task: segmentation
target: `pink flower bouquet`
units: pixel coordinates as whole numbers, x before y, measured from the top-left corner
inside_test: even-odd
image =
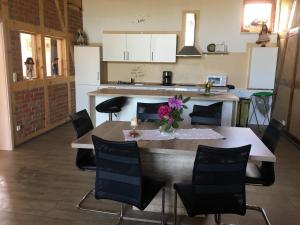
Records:
[[[159,107],[158,112],[159,119],[158,125],[163,128],[164,131],[169,132],[175,128],[178,128],[179,126],[178,122],[183,121],[183,119],[181,116],[182,113],[184,108],[186,109],[188,107],[184,104],[190,100],[190,97],[183,99],[182,95],[177,96],[177,95],[173,97],[168,99],[168,105],[163,105]]]

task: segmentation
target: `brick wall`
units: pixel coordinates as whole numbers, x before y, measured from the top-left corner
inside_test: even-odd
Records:
[[[14,104],[15,121],[16,125],[21,125],[22,129],[20,131],[16,131],[16,126],[15,129],[15,133],[18,138],[23,138],[41,129],[45,128],[45,112],[44,91],[44,87],[34,88],[34,89],[18,91],[14,93],[14,100],[15,106]]]
[[[29,23],[36,25],[40,25],[39,12],[39,0],[9,0],[8,3],[9,12],[10,18],[16,20]]]
[[[82,18],[82,12],[77,9],[69,8],[68,11],[68,23],[69,25],[68,30],[69,32],[74,34],[73,44],[74,42],[75,44],[76,33],[78,29],[83,29]],[[75,75],[75,70],[73,61],[71,55],[69,57],[70,71],[70,75]],[[73,49],[73,46],[72,47]]]
[[[44,1],[44,7],[45,23],[45,27],[51,28],[57,30],[62,30],[62,28],[60,24],[59,18],[54,0],[48,0]],[[59,0],[60,6],[60,7],[62,14],[63,15],[64,15],[64,0]],[[63,16],[63,20],[64,18],[64,16]]]
[[[70,75],[73,75],[71,76],[75,75],[75,71],[74,62],[72,58],[71,53],[69,53],[69,71]],[[72,50],[74,48],[72,45]]]
[[[12,56],[12,58],[13,72],[17,72],[18,74],[18,81],[20,81],[23,79],[22,62],[21,48],[20,37],[20,32],[11,30],[10,33],[11,44],[11,48],[9,50]]]
[[[52,85],[48,87],[49,110],[49,120],[50,124],[51,124],[65,120],[68,116],[69,115],[68,108],[68,89],[67,84],[59,84],[57,85]]]
[[[70,84],[71,104],[71,111],[72,113],[76,112],[76,104],[75,89],[75,82],[71,82]]]
[[[75,81],[68,84],[67,80],[64,84],[51,85],[47,83],[45,87],[32,88],[28,89],[27,85],[16,85],[18,86],[18,91],[11,91],[13,101],[12,104],[14,124],[23,126],[21,130],[17,132],[15,127],[15,140],[16,144],[19,144],[31,137],[38,131],[42,129],[44,131],[48,130],[48,125],[58,124],[69,118],[69,104],[71,104],[71,111],[75,113]],[[10,19],[20,21],[25,23],[39,26],[39,0],[8,0],[9,16]],[[22,66],[23,64],[21,53],[20,32],[11,28],[9,32],[11,48],[8,50],[11,57],[9,57],[9,63],[12,64],[13,70],[11,71],[18,73],[18,82],[23,80]],[[61,31],[62,29],[55,4],[55,0],[44,0],[45,27]],[[69,14],[68,19],[70,20],[68,30],[71,33],[75,33],[78,28],[82,28],[82,16],[81,12],[75,9],[68,9]],[[75,72],[72,58],[70,54],[70,74],[74,76]],[[64,12],[64,0],[59,0],[62,15]],[[49,114],[46,115],[45,107],[49,107]],[[69,94],[70,96],[71,103],[69,103],[68,99]],[[45,96],[46,90],[48,90],[48,96]],[[45,102],[45,97],[48,97],[48,102]],[[22,86],[25,90],[19,90]],[[25,30],[34,33],[35,31]],[[1,0],[0,1],[0,11],[1,9]],[[26,29],[30,29],[29,25]],[[67,93],[69,89],[71,93]],[[71,87],[68,89],[68,85]],[[36,82],[35,80],[31,82]]]
[[[68,31],[71,33],[75,34],[78,29],[81,28],[81,29],[83,28],[83,24],[82,15],[81,11],[73,9],[74,8],[68,8],[68,26],[69,24]]]

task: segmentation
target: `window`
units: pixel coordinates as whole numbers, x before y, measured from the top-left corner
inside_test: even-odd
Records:
[[[49,77],[54,76],[52,77],[62,76],[63,74],[63,67],[62,69],[63,63],[62,44],[62,40],[48,37],[45,37],[45,49],[46,67],[46,71],[47,77]]]
[[[243,18],[242,31],[245,32],[260,32],[262,24],[266,24],[268,26],[269,30],[269,31],[273,31],[274,26],[275,10],[276,7],[275,0],[244,0],[244,11]]]
[[[30,34],[26,33],[20,33],[21,50],[22,60],[22,65],[23,77],[26,79],[30,79],[37,78],[36,67],[36,40],[35,35]]]

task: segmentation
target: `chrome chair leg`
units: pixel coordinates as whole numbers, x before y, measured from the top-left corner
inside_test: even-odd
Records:
[[[215,214],[215,224],[217,225],[221,225],[222,224],[221,221],[221,214]]]
[[[95,212],[100,213],[114,215],[119,215],[119,212],[106,211],[94,209],[92,208],[84,207],[82,206],[86,199],[93,193],[94,193],[95,189],[94,188],[92,189],[86,193],[80,201],[76,206],[78,209],[85,211]]]
[[[128,217],[124,216],[123,204],[121,204],[120,211],[121,212],[104,211],[90,208],[84,207],[82,207],[84,201],[93,193],[94,193],[94,189],[92,189],[86,193],[79,203],[78,203],[76,207],[81,210],[86,211],[96,212],[106,214],[115,215],[119,215],[119,219],[116,225],[121,225],[124,219],[125,220],[141,222],[154,223],[164,225],[165,223],[165,188],[163,188],[162,191],[162,205],[161,216],[161,220],[142,219],[140,218]]]
[[[123,205],[121,202],[120,207],[120,212],[118,221],[116,225],[121,225],[123,221],[124,214],[123,213]]]
[[[215,224],[217,225],[221,225],[221,215],[219,214],[215,214],[214,216]]]
[[[121,207],[121,214],[120,218],[122,218],[122,220],[126,220],[139,222],[154,223],[163,225],[164,224],[165,214],[164,216],[165,210],[165,188],[162,188],[162,207],[161,216],[161,220],[141,219],[143,218],[128,217],[124,216],[123,210]]]
[[[174,202],[174,225],[177,225],[177,192],[175,189]]]
[[[112,121],[112,113],[109,113],[109,121]]]
[[[271,224],[267,215],[264,209],[265,208],[263,208],[259,206],[253,205],[248,205],[247,203],[246,207],[247,209],[252,210],[259,211],[261,214],[262,212],[262,214],[267,225],[271,225]]]
[[[161,225],[164,225],[165,221],[165,188],[162,188],[162,202],[161,217]]]

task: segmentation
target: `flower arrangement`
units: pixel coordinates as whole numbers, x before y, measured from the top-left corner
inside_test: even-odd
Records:
[[[190,96],[184,99],[182,95],[177,96],[176,94],[174,97],[168,99],[168,105],[163,105],[159,107],[158,112],[159,119],[158,125],[162,128],[160,129],[166,132],[170,132],[175,129],[173,128],[178,128],[179,126],[178,122],[183,121],[183,119],[181,116],[183,109],[185,109],[188,107],[184,104],[190,100]]]

